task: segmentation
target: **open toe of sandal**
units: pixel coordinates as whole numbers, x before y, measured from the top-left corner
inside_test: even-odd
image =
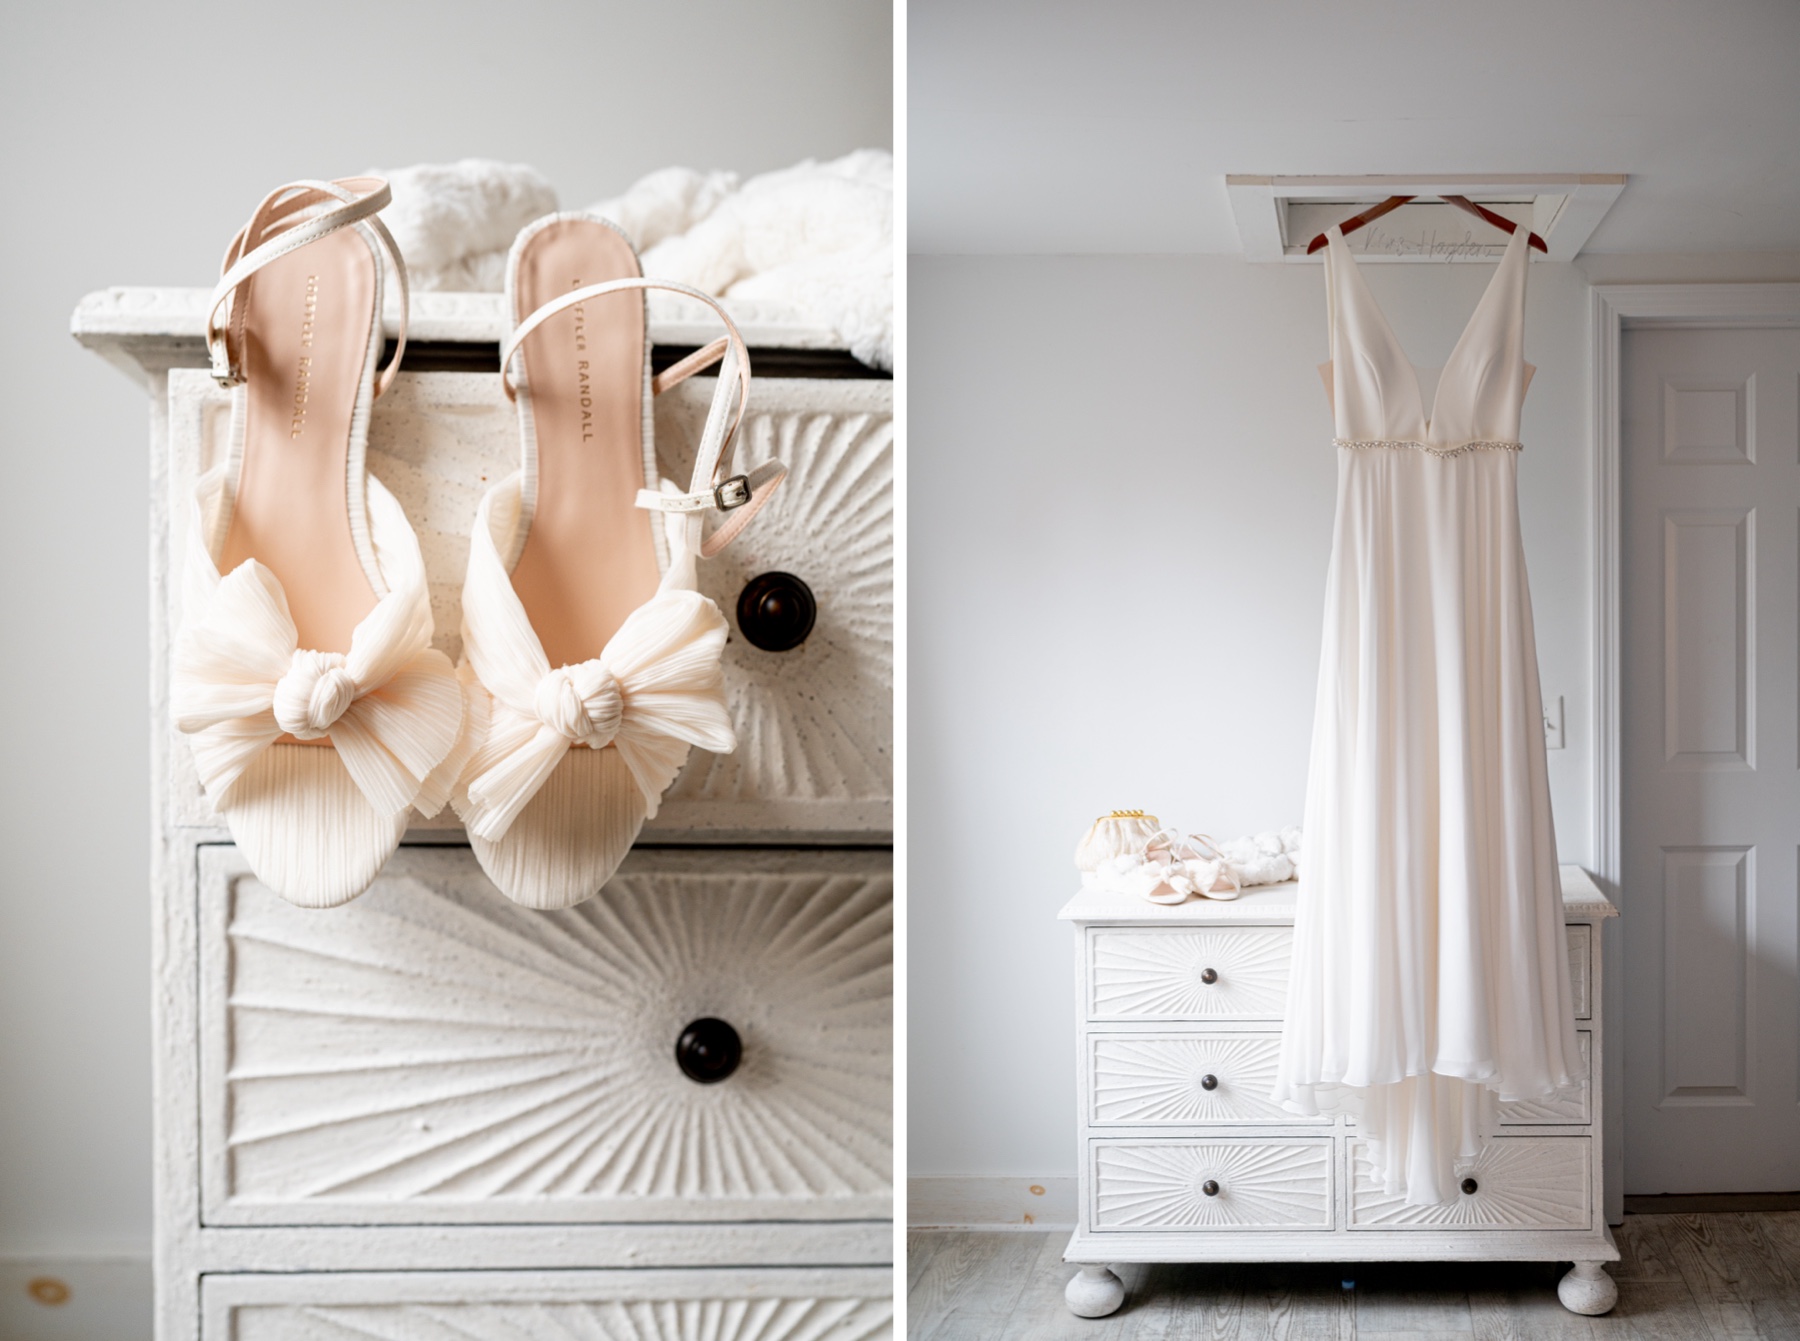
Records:
[[[403,836],[407,823],[406,812],[384,816],[371,806],[335,751],[294,744],[275,744],[257,756],[232,787],[222,809],[235,842],[260,881],[301,907],[330,908],[352,900],[370,885]]]
[[[472,831],[469,840],[484,871],[515,902],[538,911],[565,908],[584,901],[607,883],[635,842],[650,807],[616,750],[565,749],[559,762],[498,841],[489,841]]]

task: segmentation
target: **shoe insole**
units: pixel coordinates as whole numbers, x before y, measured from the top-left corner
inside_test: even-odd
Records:
[[[656,593],[660,579],[648,512],[635,506],[637,491],[644,486],[643,414],[645,341],[644,291],[629,290],[589,300],[548,320],[521,343],[537,445],[537,495],[529,531],[512,574],[512,583],[553,668],[597,658],[628,616]],[[610,227],[587,220],[562,220],[547,226],[527,241],[515,279],[516,318],[575,288],[641,274],[630,245]]]
[[[268,264],[238,294],[246,303],[241,352],[245,382],[245,440],[235,502],[219,565],[224,574],[252,557],[269,568],[281,582],[302,649],[347,653],[354,628],[373,608],[377,598],[352,539],[347,476],[350,428],[371,337],[377,259],[357,230],[343,228]]]

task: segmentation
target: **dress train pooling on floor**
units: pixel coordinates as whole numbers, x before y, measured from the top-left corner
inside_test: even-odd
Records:
[[[1578,1065],[1543,735],[1540,686],[1517,510],[1518,420],[1528,373],[1521,348],[1527,252],[1520,229],[1441,374],[1429,413],[1418,379],[1335,228],[1325,258],[1340,479],[1305,817],[1305,854],[1276,1100],[1295,1113],[1352,1112],[1386,1191],[1426,1205],[1458,1196],[1456,1164],[1477,1154],[1498,1101],[1540,1098],[1572,1084]]]

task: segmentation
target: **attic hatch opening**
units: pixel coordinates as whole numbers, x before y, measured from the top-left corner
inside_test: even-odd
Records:
[[[1419,197],[1346,237],[1346,243],[1361,260],[1419,262],[1493,261],[1503,253],[1509,235],[1442,201],[1442,195],[1460,194],[1541,235],[1548,246],[1547,260],[1571,261],[1625,186],[1626,177],[1612,174],[1554,174],[1538,176],[1340,177],[1228,176],[1226,180],[1246,260],[1318,262],[1323,254],[1307,257],[1306,245],[1326,228],[1394,194]]]

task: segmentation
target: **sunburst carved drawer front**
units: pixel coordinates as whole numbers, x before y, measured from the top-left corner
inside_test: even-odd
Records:
[[[701,590],[714,598],[733,624],[726,660],[730,706],[739,734],[739,750],[728,757],[697,752],[664,803],[662,823],[677,826],[690,816],[712,825],[738,817],[738,827],[806,827],[818,815],[815,827],[892,830],[892,383],[878,381],[758,380],[734,459],[745,472],[773,458],[785,462],[790,472],[780,491],[739,540],[700,568]],[[740,624],[740,597],[752,580],[770,572],[798,577],[815,599],[817,620],[806,641],[789,651],[768,651],[753,645]],[[697,379],[658,399],[657,439],[664,475],[686,481],[713,391],[712,379]]]
[[[734,1270],[730,1271],[516,1271],[207,1275],[202,1283],[202,1341],[467,1341],[472,1338],[559,1338],[565,1341],[884,1341],[892,1336],[891,1270]]]
[[[1241,1020],[1281,1020],[1284,1008],[1293,932],[1289,926],[1186,929],[1096,927],[1089,932],[1089,1016],[1093,1019]]]
[[[1092,1227],[1097,1231],[1174,1232],[1270,1229],[1329,1230],[1333,1222],[1331,1138],[1288,1141],[1187,1140],[1183,1141],[1099,1139],[1091,1142]]]
[[[1505,1137],[1487,1142],[1466,1176],[1475,1186],[1446,1205],[1407,1206],[1400,1196],[1386,1194],[1372,1177],[1363,1141],[1351,1141],[1349,1154],[1354,1173],[1350,1229],[1425,1229],[1494,1230],[1587,1229],[1591,1227],[1592,1140],[1584,1136]]]
[[[696,750],[649,828],[652,833],[761,832],[886,835],[892,829],[892,383],[883,380],[757,379],[735,459],[745,471],[772,457],[785,461],[791,472],[780,492],[734,545],[701,565],[701,589],[716,600],[732,627],[723,665],[739,748],[727,758]],[[437,646],[455,659],[460,655],[460,599],[474,514],[484,491],[519,466],[517,413],[500,392],[498,376],[472,373],[402,373],[373,411],[368,458],[370,471],[397,496],[418,534],[428,572]],[[180,575],[194,479],[222,458],[228,439],[229,399],[202,370],[170,373],[170,572]],[[810,635],[789,651],[764,651],[739,626],[738,599],[751,578],[773,572],[791,574],[810,591],[816,611]],[[693,379],[658,399],[656,423],[662,470],[685,484],[713,379]],[[202,827],[219,823],[200,790],[186,746],[163,714],[173,774],[169,795],[174,823]],[[179,581],[167,583],[169,628],[180,627]],[[449,811],[417,828],[456,828]]]
[[[1576,1036],[1579,1050],[1579,1071],[1578,1086],[1574,1092],[1554,1095],[1544,1100],[1502,1103],[1498,1109],[1499,1122],[1506,1125],[1585,1125],[1591,1123],[1592,1051],[1592,1032],[1578,1029]]]
[[[891,879],[886,852],[636,851],[599,897],[552,914],[520,909],[495,892],[465,848],[403,847],[365,896],[325,913],[292,908],[258,883],[231,847],[201,849],[202,1213],[214,1225],[886,1218],[891,1212]],[[710,1017],[731,1024],[742,1040],[742,1062],[725,1081],[699,1085],[677,1065],[676,1043],[689,1023]]]
[[[1176,1034],[1090,1034],[1091,1055],[1090,1124],[1094,1126],[1170,1126],[1214,1123],[1304,1125],[1329,1125],[1330,1118],[1305,1119],[1288,1113],[1267,1097],[1276,1075],[1281,1036],[1275,1033],[1239,1034],[1180,1033]]]

